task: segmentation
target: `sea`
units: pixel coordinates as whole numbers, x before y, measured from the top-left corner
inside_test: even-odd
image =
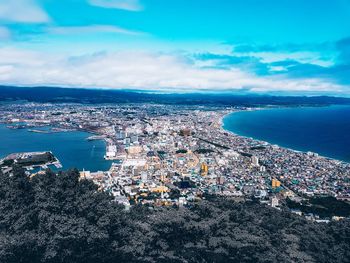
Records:
[[[350,106],[336,105],[321,107],[305,107],[283,108],[273,108],[249,111],[241,111],[232,113],[224,117],[223,122],[223,128],[238,135],[249,137],[296,150],[301,151],[309,151],[317,153],[323,156],[340,160],[350,163]]]
[[[46,133],[41,133],[31,132],[27,129],[8,129],[5,124],[0,124],[0,159],[12,153],[39,151],[52,151],[55,156],[59,159],[62,165],[62,169],[65,170],[72,168],[84,169],[92,172],[109,170],[112,162],[104,160],[105,148],[105,141],[99,140],[89,141],[85,139],[92,135],[92,134],[85,132],[77,131]]]

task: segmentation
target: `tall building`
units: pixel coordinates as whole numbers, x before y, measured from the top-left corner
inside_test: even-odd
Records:
[[[265,172],[266,171],[266,167],[264,166],[260,166],[260,172]]]
[[[200,171],[202,176],[204,176],[208,174],[208,165],[206,163],[202,163],[201,166]]]
[[[281,183],[280,181],[276,179],[272,179],[272,188],[276,188],[280,187]]]
[[[271,198],[271,206],[274,207],[278,207],[279,205],[279,199],[278,198],[274,196],[274,197]]]
[[[257,156],[252,156],[251,159],[253,165],[255,166],[259,166],[259,160]]]

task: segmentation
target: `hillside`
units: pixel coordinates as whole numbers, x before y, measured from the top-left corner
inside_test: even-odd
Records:
[[[151,210],[145,207],[134,207],[128,212],[114,203],[111,197],[104,193],[97,191],[97,186],[86,180],[79,181],[79,173],[75,170],[56,174],[49,171],[42,175],[38,175],[30,179],[20,170],[16,170],[14,176],[0,175],[0,262],[176,262],[349,262],[350,254],[350,222],[346,221],[327,224],[320,224],[309,222],[302,218],[284,211],[280,211],[254,203],[236,203],[230,200],[213,198],[190,208],[177,209],[173,208],[162,208]]]

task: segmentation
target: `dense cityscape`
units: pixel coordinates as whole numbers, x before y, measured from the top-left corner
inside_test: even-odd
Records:
[[[222,128],[222,120],[228,113],[245,110],[252,108],[236,107],[175,106],[151,104],[123,104],[116,106],[94,106],[67,104],[50,104],[28,103],[1,106],[0,122],[5,123],[9,129],[27,129],[32,132],[43,132],[47,133],[66,132],[77,130],[87,131],[92,134],[87,140],[104,140],[106,144],[105,160],[113,160],[110,169],[106,171],[80,171],[80,177],[94,181],[100,189],[113,195],[116,202],[124,205],[126,209],[138,203],[153,207],[160,206],[189,206],[212,195],[229,197],[237,201],[249,200],[253,199],[279,209],[288,200],[298,203],[309,198],[320,196],[330,196],[343,201],[350,201],[350,164],[324,157],[312,152],[299,152],[249,138],[236,135]],[[13,164],[19,165],[27,169],[27,173],[32,176],[45,170],[39,171],[35,167],[48,168],[61,168],[61,163],[48,148],[47,152],[27,153],[14,153],[0,160],[2,173],[11,173]],[[315,214],[303,213],[297,209],[291,209],[292,212],[302,215],[313,221],[325,221]],[[328,219],[339,220],[341,216],[334,216]]]

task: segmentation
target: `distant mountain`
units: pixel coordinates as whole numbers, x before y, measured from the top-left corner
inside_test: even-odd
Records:
[[[231,106],[255,106],[278,105],[313,105],[346,104],[350,104],[350,98],[346,98],[326,96],[280,96],[258,95],[239,95],[231,93],[187,93],[183,94],[179,93],[167,94],[157,93],[153,93],[142,91],[94,89],[69,88],[47,87],[26,87],[0,86],[0,101],[15,101],[17,100],[35,102],[68,103],[88,103],[92,104],[107,103],[152,103],[171,104],[194,105]]]

